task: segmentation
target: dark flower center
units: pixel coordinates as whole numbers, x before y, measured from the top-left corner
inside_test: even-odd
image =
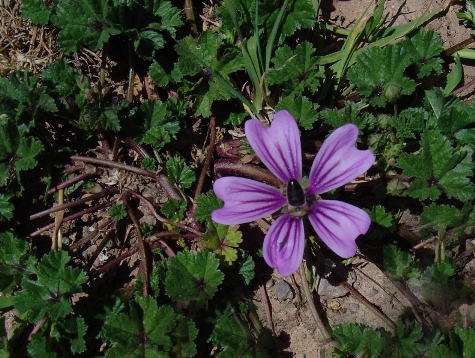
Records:
[[[306,201],[304,190],[298,181],[294,179],[290,179],[287,185],[286,195],[287,195],[288,204],[291,206],[296,207],[300,207],[304,205]]]

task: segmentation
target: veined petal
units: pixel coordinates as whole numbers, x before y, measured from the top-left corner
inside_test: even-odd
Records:
[[[282,276],[286,276],[290,275],[296,271],[303,259],[304,245],[304,227],[301,219],[293,217],[291,214],[287,213],[278,218],[271,226],[264,239],[263,250],[263,256],[268,265],[277,269]]]
[[[218,223],[229,225],[240,224],[255,221],[273,213],[278,210],[286,203],[286,199],[278,189],[269,185],[250,179],[238,177],[226,177],[216,180],[213,186],[214,193],[224,202],[224,207],[213,211],[212,214],[212,220]]]
[[[348,258],[355,255],[357,247],[355,241],[360,234],[364,234],[368,231],[371,221],[369,215],[361,209],[352,205],[340,201],[332,200],[319,200],[314,207],[308,213],[309,220],[317,234],[328,247],[338,255],[343,258]]]
[[[370,150],[358,150],[355,146],[358,133],[358,128],[352,124],[347,124],[338,128],[327,138],[318,152],[312,166],[309,177],[309,186],[306,193],[310,195],[320,194],[331,190],[341,186],[347,183],[363,173],[370,168],[375,158]]]
[[[266,128],[256,119],[251,119],[245,122],[245,133],[250,145],[257,155],[270,171],[280,179],[285,185],[291,179],[301,180],[302,172],[302,160],[300,136],[297,124],[294,118],[286,110],[282,110],[275,113],[270,127]]]

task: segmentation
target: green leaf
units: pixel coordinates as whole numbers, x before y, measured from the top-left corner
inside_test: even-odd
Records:
[[[432,31],[428,31],[421,29],[413,36],[405,40],[402,44],[410,55],[412,62],[416,68],[418,78],[422,78],[428,76],[432,73],[439,74],[442,72],[442,59],[438,57],[443,50],[442,41],[439,35]]]
[[[394,216],[390,213],[386,212],[384,207],[380,205],[377,205],[373,207],[369,213],[372,222],[384,227],[389,228],[391,228],[395,226],[395,220]]]
[[[179,123],[168,109],[167,104],[161,101],[150,100],[141,104],[138,109],[134,109],[130,112],[129,116],[134,122],[129,123],[128,127],[131,131],[137,141],[141,144],[143,143],[151,145],[155,148],[161,148],[175,138],[180,129]],[[133,124],[136,120],[144,125],[138,126]]]
[[[160,17],[161,21],[159,27],[160,30],[164,30],[168,32],[170,36],[175,37],[176,33],[176,27],[183,26],[182,15],[182,10],[173,6],[170,1],[162,1],[158,2],[154,2],[154,7],[158,6],[159,7],[154,9],[153,14]]]
[[[81,317],[70,316],[64,320],[60,320],[51,332],[51,336],[57,339],[60,344],[65,344],[62,342],[66,341],[70,347],[71,353],[75,354],[78,353],[83,353],[86,349],[86,344],[84,338],[87,330],[87,326],[84,319]]]
[[[356,59],[356,63],[352,66],[348,72],[348,79],[352,85],[357,85],[357,92],[370,102],[373,106],[384,107],[389,102],[396,102],[402,95],[410,95],[415,89],[416,83],[403,75],[410,62],[410,54],[406,51],[404,47],[396,43],[383,48],[372,47],[362,52]]]
[[[443,229],[456,226],[462,224],[462,220],[464,219],[461,214],[460,210],[452,206],[447,205],[443,204],[438,205],[432,202],[430,205],[424,207],[423,211],[421,215],[421,224],[433,224],[437,228],[443,228]]]
[[[194,214],[196,220],[203,223],[211,221],[211,214],[214,210],[222,207],[224,202],[216,196],[211,189],[207,194],[201,194],[197,199],[195,205],[196,205],[195,209]]]
[[[391,118],[391,122],[392,126],[396,129],[397,133],[397,137],[402,140],[409,139],[416,139],[416,134],[423,131],[426,127],[427,123],[431,123],[431,119],[429,117],[429,113],[423,108],[409,108],[404,110],[400,112],[398,116]]]
[[[240,265],[239,274],[243,276],[245,284],[248,285],[252,280],[255,276],[255,263],[251,255],[248,254],[243,251],[245,250],[239,249],[241,256],[238,262]]]
[[[208,300],[212,298],[217,290],[218,285],[222,282],[224,276],[222,272],[218,270],[219,261],[212,253],[205,251],[201,251],[195,254],[188,251],[181,251],[176,257],[167,259],[167,268],[165,281],[166,293],[174,300],[182,301],[191,304],[197,308],[203,307]]]
[[[413,268],[414,266],[414,261],[410,253],[400,250],[396,246],[392,245],[385,245],[383,251],[383,260],[384,270],[390,273],[394,280],[402,279],[414,276]]]
[[[362,106],[350,101],[344,101],[345,108],[343,110],[339,110],[335,108],[327,108],[318,113],[325,123],[337,128],[343,125],[348,123],[352,123],[356,125],[361,131],[366,128],[370,128],[375,125],[376,119],[372,114],[365,112],[360,111]]]
[[[32,137],[26,138],[21,138],[16,153],[19,158],[14,164],[15,169],[18,171],[31,169],[35,167],[38,163],[35,157],[43,151],[44,147],[42,143]]]
[[[28,253],[29,246],[27,241],[16,238],[13,233],[7,232],[2,232],[0,235],[0,291],[6,294],[10,292],[14,286],[20,282],[27,267],[31,265],[35,260],[34,256],[29,256]]]
[[[109,215],[112,220],[118,221],[124,219],[127,215],[126,207],[122,204],[113,203],[112,205],[108,211]]]
[[[173,333],[176,342],[173,348],[173,352],[175,352],[176,356],[192,357],[197,355],[197,350],[196,345],[194,342],[198,334],[198,330],[196,327],[195,323],[188,318],[180,316],[178,322],[176,329]]]
[[[464,329],[460,327],[455,327],[455,331],[462,341],[463,343],[463,357],[466,358],[471,358],[475,357],[475,330],[472,328],[466,328]]]
[[[221,350],[217,357],[223,358],[244,357],[250,357],[269,358],[277,356],[277,352],[271,352],[275,349],[272,340],[268,341],[268,331],[254,329],[252,333],[248,330],[246,325],[239,321],[238,315],[227,314],[220,317],[216,323],[212,333],[210,339],[214,346]]]
[[[317,65],[317,58],[315,55],[315,50],[309,42],[304,41],[296,46],[294,52],[287,44],[276,50],[275,56],[272,60],[274,65],[266,76],[266,80],[269,85],[283,85],[283,92],[284,96],[294,96],[298,97],[302,94],[308,93],[310,95],[316,93],[324,76],[320,71]]]
[[[178,186],[185,188],[190,188],[195,179],[195,175],[193,171],[189,167],[185,165],[184,159],[178,156],[170,158],[166,163],[166,167],[169,180],[174,183]]]
[[[53,251],[43,257],[34,271],[34,275],[29,275],[29,277],[23,277],[21,284],[23,290],[15,292],[14,299],[15,308],[22,314],[26,314],[30,321],[34,323],[39,321],[47,316],[54,320],[68,315],[73,310],[70,300],[71,295],[75,293],[81,292],[81,285],[87,281],[87,277],[85,273],[78,268],[67,267],[70,258],[66,252],[62,251]]]
[[[46,341],[46,337],[40,337],[42,338],[35,339],[28,343],[27,350],[29,354],[30,357],[35,358],[56,358],[57,354],[49,349],[50,348]]]
[[[407,193],[412,197],[422,200],[429,198],[433,200],[437,199],[440,194],[441,188],[449,198],[454,198],[463,202],[471,200],[475,195],[475,189],[469,177],[472,177],[473,164],[471,160],[472,150],[468,148],[453,149],[448,139],[435,130],[427,130],[422,134],[420,151],[412,154],[402,153],[399,158],[397,165],[403,169],[403,175],[412,176],[416,177],[408,189]]]
[[[5,221],[7,221],[13,218],[13,213],[14,207],[13,203],[9,202],[12,197],[11,195],[0,194],[0,222]]]
[[[288,13],[286,14],[285,19],[282,26],[282,31],[279,43],[283,43],[284,39],[288,36],[292,35],[298,29],[305,28],[310,29],[315,25],[317,18],[313,6],[311,2],[307,0],[297,0],[293,1]]]
[[[397,338],[397,342],[392,351],[391,356],[396,357],[407,358],[411,358],[423,353],[425,349],[424,345],[417,343],[423,336],[422,327],[419,323],[413,322],[405,326],[400,322],[398,322],[396,333]]]
[[[280,100],[278,105],[276,106],[275,111],[279,110],[284,109],[290,112],[290,113],[305,130],[311,130],[318,117],[318,104],[311,103],[305,96],[299,96],[297,97],[289,96]]]
[[[69,54],[76,51],[82,46],[86,46],[95,51],[102,48],[103,44],[108,41],[110,36],[120,34],[121,30],[114,22],[115,19],[114,14],[120,12],[119,7],[112,4],[107,0],[101,0],[97,1],[93,0],[60,0],[56,7],[56,14],[52,18],[53,24],[61,29],[58,38],[58,42],[65,54]]]
[[[22,14],[23,18],[31,20],[34,24],[39,25],[46,25],[49,21],[52,10],[47,7],[41,0],[22,0],[20,10]]]
[[[164,47],[165,43],[163,35],[156,31],[152,30],[145,30],[138,33],[138,36],[134,43],[135,52],[141,57],[147,60],[153,60],[155,55],[155,51],[160,49]]]
[[[447,82],[445,87],[443,90],[444,95],[448,95],[458,86],[461,81],[463,77],[463,69],[460,57],[458,54],[455,57],[455,65],[447,76]]]
[[[339,343],[340,348],[335,351],[342,353],[342,352],[347,352],[353,355],[366,351],[367,357],[379,357],[382,351],[388,347],[390,340],[390,336],[388,332],[382,331],[376,331],[371,328],[354,324],[341,324],[336,326],[332,333],[333,338]]]
[[[161,87],[166,86],[171,81],[171,77],[165,70],[158,62],[154,62],[149,66],[149,71],[150,75],[156,86]]]
[[[144,298],[138,298],[136,302],[131,300],[129,313],[109,313],[106,318],[102,331],[103,336],[113,345],[107,352],[105,357],[169,357],[167,353],[172,346],[171,333],[176,325],[176,315],[172,307],[165,305],[158,307],[156,302],[152,297],[148,296]]]
[[[230,265],[237,260],[237,249],[242,241],[242,233],[238,230],[239,226],[237,225],[229,226],[216,223],[211,221],[208,224],[208,228],[206,233],[202,235],[199,244],[201,247],[214,252],[218,257],[229,265]]]
[[[187,204],[185,201],[179,200],[172,198],[171,198],[162,206],[161,210],[162,214],[166,216],[168,220],[173,221],[178,221],[183,220],[184,216],[184,214],[187,208]]]

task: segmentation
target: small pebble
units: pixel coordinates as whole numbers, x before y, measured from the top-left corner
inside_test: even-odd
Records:
[[[284,308],[287,314],[291,315],[295,315],[297,311],[297,307],[292,303],[288,303],[286,304],[285,304]]]
[[[279,280],[277,283],[276,290],[276,298],[281,301],[289,299],[293,299],[294,295],[291,288],[289,284],[283,280]]]
[[[266,288],[269,289],[274,286],[274,281],[271,279],[267,281],[266,284]]]
[[[355,303],[353,303],[349,305],[349,308],[351,312],[357,312],[359,309],[359,304]]]

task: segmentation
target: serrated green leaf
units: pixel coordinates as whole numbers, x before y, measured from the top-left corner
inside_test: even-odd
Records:
[[[14,299],[15,308],[22,314],[26,313],[31,322],[37,322],[47,316],[54,320],[68,315],[72,310],[70,298],[73,293],[81,292],[81,285],[87,281],[87,277],[85,273],[79,269],[66,266],[71,259],[65,251],[54,251],[42,257],[36,268],[34,277],[23,277],[21,284],[23,290],[15,292]]]
[[[432,31],[428,31],[421,29],[413,36],[405,40],[402,45],[407,50],[411,57],[412,62],[416,68],[418,78],[422,78],[428,76],[433,72],[439,75],[442,71],[442,59],[438,57],[443,50],[442,41],[439,35]]]
[[[405,139],[416,139],[417,133],[421,132],[425,129],[427,124],[431,122],[431,120],[429,117],[429,113],[423,108],[409,108],[404,110],[397,116],[391,118],[391,123],[397,131],[397,137],[402,140]]]
[[[0,235],[0,291],[4,293],[9,293],[13,287],[13,286],[18,284],[22,278],[28,262],[28,256],[27,255],[29,247],[27,241],[18,239],[11,232],[2,232]],[[31,257],[30,262],[34,260],[34,257]]]
[[[13,214],[14,206],[9,200],[12,198],[11,195],[8,195],[0,194],[0,222],[5,221],[7,221],[13,218]]]
[[[365,112],[360,112],[361,106],[353,102],[349,101],[344,102],[345,107],[342,111],[335,108],[328,108],[323,110],[319,113],[320,117],[325,123],[337,128],[345,124],[350,123],[357,125],[359,129],[371,128],[375,124],[376,120],[372,114]]]
[[[167,262],[167,268],[165,281],[166,293],[174,300],[182,301],[193,305],[197,308],[203,307],[206,303],[206,301],[212,298],[217,290],[218,285],[222,282],[224,276],[222,272],[218,270],[219,262],[212,252],[202,251],[195,254],[188,251],[184,251],[177,254],[176,258],[169,258]]]
[[[197,350],[196,345],[193,341],[197,338],[198,330],[194,322],[188,318],[180,316],[178,322],[176,329],[173,333],[176,343],[173,348],[173,350],[177,356],[192,357],[197,354]]]
[[[396,246],[392,245],[385,245],[383,251],[383,261],[384,269],[391,274],[392,278],[396,280],[410,277],[414,275],[413,271],[414,261],[410,253],[400,250]]]
[[[208,224],[208,228],[206,233],[202,235],[199,245],[201,247],[214,252],[217,256],[229,265],[237,259],[237,249],[242,241],[242,233],[238,230],[239,226],[237,225],[229,226],[215,223],[211,221]]]
[[[314,122],[316,122],[318,117],[317,109],[319,108],[318,104],[311,103],[305,96],[299,96],[297,97],[289,96],[280,100],[278,105],[276,106],[275,111],[279,110],[284,109],[290,112],[290,113],[304,129],[308,130],[312,129]]]
[[[170,335],[176,324],[176,316],[173,310],[170,306],[165,305],[158,307],[156,302],[152,297],[148,296],[144,298],[138,298],[136,302],[132,301],[130,304],[130,313],[112,313],[108,314],[102,330],[104,336],[113,346],[107,352],[105,357],[168,357],[167,353],[173,344]]]
[[[432,202],[430,205],[424,207],[423,211],[421,215],[421,224],[428,224],[432,223],[435,227],[446,228],[453,227],[461,224],[461,220],[463,220],[460,210],[452,206],[447,205],[443,204],[438,205]]]
[[[283,43],[284,39],[288,36],[292,35],[297,29],[304,28],[311,28],[315,25],[317,18],[313,6],[311,2],[307,0],[297,0],[292,2],[292,5],[289,10],[288,14],[286,14],[285,19],[282,26],[282,31],[279,43]]]
[[[176,27],[183,26],[182,15],[182,10],[173,6],[170,1],[162,1],[158,2],[154,2],[154,7],[159,6],[154,9],[153,13],[155,16],[159,16],[161,20],[159,28],[161,30],[166,30],[173,38],[176,34]]]
[[[410,358],[414,357],[424,352],[425,346],[417,342],[423,337],[422,327],[419,323],[413,322],[405,326],[400,322],[399,322],[396,330],[397,340],[396,344],[393,349],[391,356],[393,357]]]
[[[170,76],[165,70],[158,62],[155,62],[150,65],[149,70],[150,75],[153,81],[155,82],[156,86],[160,87],[165,86],[170,82],[171,78]]]
[[[39,25],[45,25],[49,22],[50,16],[52,12],[41,0],[22,0],[20,10],[22,14],[23,18],[31,20],[34,24]]]
[[[193,171],[185,164],[184,159],[178,156],[170,158],[166,163],[166,167],[169,180],[174,183],[178,186],[185,188],[190,188],[195,179],[195,175]]]
[[[139,32],[137,38],[134,43],[135,52],[141,57],[147,60],[152,60],[155,55],[155,51],[164,48],[165,42],[162,34],[156,31],[150,30],[144,30]]]
[[[384,331],[376,331],[371,328],[354,324],[341,324],[336,326],[332,333],[332,335],[336,341],[340,344],[339,352],[347,352],[353,355],[358,354],[364,350],[368,357],[379,357],[384,348],[388,346],[390,335]]]
[[[255,263],[251,255],[250,255],[246,253],[241,249],[239,249],[241,256],[238,263],[240,264],[239,274],[243,276],[245,284],[248,285],[252,280],[255,276]]]
[[[61,29],[58,38],[58,42],[62,49],[67,54],[76,51],[82,46],[86,46],[95,51],[102,48],[103,44],[108,41],[110,36],[121,33],[121,29],[111,20],[115,20],[114,13],[119,13],[119,9],[107,0],[94,1],[92,0],[81,1],[77,0],[60,0],[56,7],[56,14],[51,18],[54,24]]]
[[[14,164],[16,170],[18,171],[31,169],[35,167],[38,163],[35,157],[43,151],[44,147],[42,143],[32,137],[26,138],[21,138],[16,153],[19,158]]]
[[[30,357],[35,358],[56,358],[57,354],[56,353],[51,351],[49,346],[46,341],[46,337],[40,337],[42,338],[35,339],[28,343],[27,350],[29,354]]]
[[[203,223],[211,220],[211,214],[213,210],[223,207],[223,201],[216,196],[211,189],[207,194],[201,194],[197,199],[195,204],[196,206],[194,211],[194,215],[196,220]]]
[[[43,84],[51,90],[65,97],[68,97],[77,95],[81,89],[78,83],[83,77],[80,71],[69,66],[66,57],[58,60],[52,65],[47,66],[42,73],[42,78]]]
[[[317,58],[315,55],[315,50],[309,42],[304,41],[303,43],[297,45],[293,52],[287,44],[276,50],[275,56],[272,60],[274,65],[266,76],[266,80],[269,85],[276,84],[283,85],[283,92],[284,96],[294,96],[298,97],[302,94],[307,92],[311,95],[317,91],[324,76],[319,70],[317,63]]]
[[[139,108],[131,111],[128,116],[144,124],[141,127],[130,124],[129,127],[138,142],[151,145],[156,148],[161,148],[175,138],[180,129],[179,123],[170,112],[167,107],[167,104],[161,101],[150,100],[141,104]]]
[[[348,79],[350,83],[357,86],[357,91],[374,106],[383,107],[389,102],[396,102],[403,95],[410,95],[415,89],[415,82],[404,76],[404,72],[410,62],[410,55],[401,45],[396,43],[383,48],[372,47],[362,52],[356,59],[356,63],[352,66],[348,72]]]
[[[394,225],[394,216],[390,213],[386,212],[384,207],[380,205],[377,205],[372,208],[370,212],[369,212],[371,219],[372,222],[384,227],[389,228],[393,227]]]
[[[187,204],[185,201],[179,200],[172,198],[171,198],[162,206],[161,210],[162,214],[166,216],[168,220],[175,221],[179,221],[183,219],[184,218],[184,214],[187,208]]]
[[[466,328],[464,329],[460,327],[455,327],[455,331],[462,341],[463,343],[463,358],[474,358],[475,356],[475,330],[472,328]]]
[[[109,208],[108,212],[111,219],[117,221],[124,219],[127,215],[126,207],[122,204],[119,204],[115,203]]]
[[[475,196],[475,189],[469,178],[473,175],[473,164],[470,159],[472,154],[472,150],[468,148],[463,148],[456,150],[453,149],[448,139],[435,130],[429,130],[422,133],[421,144],[421,150],[417,153],[410,154],[402,153],[399,158],[397,165],[403,169],[403,174],[409,176],[415,176],[416,178],[411,185],[408,190],[409,195],[422,200],[430,197],[434,201],[438,196],[439,187],[441,188],[449,198],[455,198],[463,202],[466,202]]]

